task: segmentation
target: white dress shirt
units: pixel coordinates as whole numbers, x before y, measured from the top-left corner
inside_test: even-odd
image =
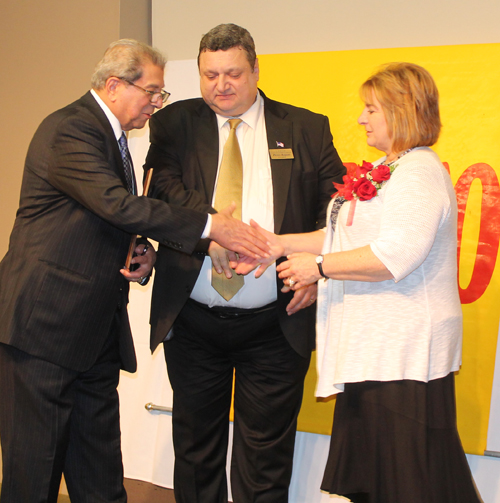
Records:
[[[242,221],[248,224],[251,218],[260,224],[264,229],[274,232],[273,188],[264,111],[264,102],[259,93],[257,99],[250,109],[239,117],[242,121],[237,128],[236,133],[242,155],[243,167]],[[230,301],[226,301],[211,285],[212,269],[212,262],[208,255],[205,259],[197,281],[191,294],[191,298],[210,307],[217,306],[224,306],[250,309],[261,307],[277,300],[276,272],[275,265],[270,266],[261,278],[255,279],[254,271],[245,277],[245,284],[240,290]],[[219,151],[218,170],[220,167],[224,146],[229,134],[230,129],[227,117],[217,115],[217,121],[219,133]]]

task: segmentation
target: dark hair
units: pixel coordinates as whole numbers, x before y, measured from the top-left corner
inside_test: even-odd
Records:
[[[247,59],[252,69],[254,68],[256,59],[256,54],[254,41],[248,30],[237,25],[230,23],[228,24],[221,24],[212,29],[202,37],[200,44],[198,58],[198,66],[201,53],[207,51],[214,52],[220,50],[225,51],[234,47],[241,47],[246,53]]]
[[[360,91],[361,96],[365,103],[371,101],[373,92],[382,106],[386,119],[389,133],[394,151],[403,151],[409,148],[420,146],[432,146],[438,139],[441,127],[439,108],[439,94],[435,83],[429,72],[418,64],[404,63],[392,63],[385,65],[362,85]]]

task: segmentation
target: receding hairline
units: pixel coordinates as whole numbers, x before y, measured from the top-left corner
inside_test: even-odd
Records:
[[[200,58],[203,54],[212,53],[216,54],[222,52],[227,52],[233,49],[238,49],[245,54],[245,60],[248,64],[253,73],[257,64],[258,59],[259,58],[255,57],[253,68],[248,58],[248,53],[245,48],[240,45],[236,45],[227,49],[219,49],[215,50],[205,49],[200,52],[198,56],[198,69],[201,70],[200,65]],[[238,68],[240,67],[235,66],[234,69]],[[230,67],[227,71],[231,71]]]

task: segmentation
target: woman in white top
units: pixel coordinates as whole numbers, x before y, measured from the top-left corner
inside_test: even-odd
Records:
[[[317,338],[317,367],[319,376],[316,394],[322,397],[338,394],[329,457],[322,485],[324,491],[346,497],[357,503],[479,503],[457,431],[453,372],[459,369],[461,358],[462,314],[457,283],[457,205],[451,179],[438,157],[429,147],[437,141],[441,127],[437,87],[426,69],[410,63],[388,64],[364,83],[360,91],[366,107],[357,121],[366,128],[367,143],[386,154],[373,165],[364,162],[353,177],[346,176],[331,204],[326,229],[314,233],[276,236],[268,234],[277,255],[288,256],[277,268],[287,288],[296,290],[318,281]],[[243,262],[237,272],[244,272],[251,264]],[[265,264],[255,274],[261,274]]]

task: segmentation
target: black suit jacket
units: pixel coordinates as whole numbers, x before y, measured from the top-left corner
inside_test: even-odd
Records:
[[[77,101],[47,117],[39,127],[30,144],[24,171],[19,208],[12,233],[8,252],[0,264],[0,342],[64,367],[80,371],[88,370],[95,361],[109,333],[115,314],[120,313],[120,352],[124,370],[135,371],[136,363],[126,308],[129,284],[118,271],[124,265],[132,233],[148,236],[173,249],[191,253],[199,240],[206,222],[206,215],[194,210],[171,207],[160,201],[131,195],[127,191],[123,165],[117,142],[109,121],[91,94],[87,93]]]
[[[333,182],[341,182],[345,169],[333,145],[328,118],[300,108],[270,100],[263,95],[268,144],[270,149],[278,149],[277,142],[293,150],[294,159],[271,159],[274,202],[274,214],[275,232],[279,234],[307,232],[324,227],[326,209],[334,189]],[[154,168],[152,196],[176,205],[216,213],[211,205],[218,166],[218,135],[216,114],[200,98],[173,103],[153,116],[151,123],[151,144],[145,168]],[[151,322],[152,327],[151,346],[152,351],[166,337],[195,284],[208,246],[208,242],[200,242],[194,255],[184,255],[161,246],[158,255],[152,301]],[[304,357],[314,348],[315,334],[315,306],[310,306],[291,316],[287,315],[285,309],[293,294],[280,293],[282,282],[278,278],[278,310],[281,328],[293,348]]]

